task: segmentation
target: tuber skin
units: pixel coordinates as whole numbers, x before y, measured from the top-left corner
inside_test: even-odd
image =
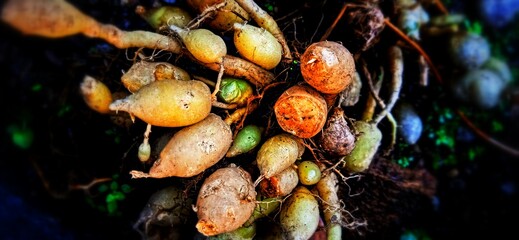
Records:
[[[262,128],[255,125],[248,125],[243,128],[237,133],[231,146],[226,154],[226,157],[234,157],[241,154],[248,152],[258,146],[262,139]]]
[[[256,160],[261,176],[268,179],[280,173],[284,170],[292,165],[297,159],[301,157],[305,149],[299,138],[296,137],[287,133],[281,133],[267,139],[261,146],[257,153]],[[261,181],[261,177],[257,179]]]
[[[191,30],[178,27],[172,24],[169,28],[178,35],[187,49],[193,56],[197,60],[203,63],[220,63],[223,61],[223,57],[227,54],[227,48],[225,43],[223,39],[219,36],[207,29],[195,29]]]
[[[122,75],[121,80],[123,84],[129,91],[133,93],[140,89],[143,86],[150,84],[151,82],[165,80],[169,79],[187,81],[191,80],[190,74],[181,68],[166,62],[156,62],[140,61],[133,64],[127,72]]]
[[[320,198],[321,204],[323,210],[324,220],[326,224],[327,240],[338,240],[342,239],[342,209],[340,199],[338,195],[339,185],[338,179],[336,174],[332,171],[325,171],[325,166],[321,163],[319,167],[320,167],[323,172],[323,176],[316,185],[316,189]]]
[[[171,80],[163,80],[154,82],[142,87],[135,93],[123,99],[117,100],[110,104],[110,109],[114,111],[124,111],[136,116],[145,122],[155,126],[170,127],[177,127],[186,126],[201,121],[210,113],[212,104],[211,101],[211,94],[208,86],[201,81],[193,80],[189,81]]]
[[[312,185],[316,184],[321,178],[321,171],[318,165],[313,161],[309,160],[305,160],[297,164],[297,172],[299,180],[299,182],[303,185],[309,186]]]
[[[145,48],[163,50],[176,54],[181,54],[185,53],[180,42],[173,38],[154,32],[135,30],[137,31],[124,31],[113,25],[101,23],[80,11],[69,3],[63,0],[49,0],[45,1],[35,0],[9,0],[3,5],[1,19],[8,24],[24,34],[33,35],[50,38],[58,38],[81,34],[91,38],[99,38],[120,49],[134,48]],[[224,73],[229,76],[240,78],[245,78],[258,87],[262,87],[272,82],[275,78],[274,74],[246,60],[228,55],[223,57]],[[213,71],[220,71],[221,68],[219,63],[200,63]]]
[[[231,30],[235,22],[236,23],[244,23],[250,19],[249,14],[233,0],[187,0],[188,4],[199,13],[204,13],[207,11],[211,11],[207,14],[212,14],[213,16],[209,17],[207,23],[211,28],[225,32]],[[223,7],[218,8],[214,7],[222,3],[224,3]]]
[[[235,0],[239,5],[241,7],[249,14],[260,27],[265,29],[273,35],[278,41],[281,44],[283,52],[283,61],[287,63],[291,63],[292,59],[291,51],[284,37],[283,33],[279,27],[276,21],[265,11],[261,8],[252,0]]]
[[[355,136],[351,131],[346,120],[344,115],[344,111],[339,107],[335,107],[329,112],[331,112],[323,129],[319,136],[318,140],[320,145],[326,153],[332,156],[344,156],[350,153],[354,149],[355,145]]]
[[[275,68],[280,63],[282,55],[282,49],[281,45],[272,34],[264,29],[247,24],[234,23],[234,44],[236,47],[239,54],[246,59],[268,70]]]
[[[351,84],[355,75],[355,63],[352,54],[340,43],[328,41],[321,41],[312,44],[307,48],[301,57],[301,63],[300,67],[303,78],[306,82],[321,93],[330,94],[338,94]]]
[[[142,6],[137,6],[135,11],[139,15],[151,25],[154,29],[159,30],[167,27],[171,25],[174,25],[182,28],[187,26],[192,19],[193,19],[189,12],[179,7],[173,6],[162,6],[146,9]]]
[[[317,199],[314,196],[305,186],[298,186],[289,198],[284,201],[281,207],[280,218],[280,223],[286,239],[309,239],[317,229],[319,221],[319,207]]]
[[[232,132],[229,126],[216,114],[210,113],[205,119],[192,125],[183,128],[173,135],[161,152],[159,159],[155,161],[148,174],[138,171],[130,171],[133,178],[151,177],[152,178],[162,178],[175,176],[178,177],[191,177],[199,174],[215,164],[222,159],[232,143]]]
[[[299,181],[298,173],[294,167],[287,167],[287,168],[274,176],[262,180],[259,185],[260,192],[264,196],[272,198],[279,197],[283,197],[291,193],[294,188],[298,185]]]
[[[361,120],[354,122],[354,127],[359,133],[356,142],[355,147],[350,154],[347,155],[343,158],[345,162],[344,167],[349,171],[353,173],[363,172],[369,168],[370,164],[380,145],[382,138],[382,134],[381,132],[375,123],[371,123]]]
[[[254,95],[254,91],[250,83],[244,80],[240,79],[224,77],[221,82],[220,89],[217,94],[218,99],[225,103],[230,104],[236,104],[240,107],[245,106],[250,98]]]
[[[256,192],[253,185],[250,174],[241,168],[231,165],[231,166],[218,169],[204,180],[199,192],[196,203],[196,209],[198,220],[196,227],[198,231],[206,236],[212,236],[236,230],[240,227],[251,217],[256,205]]]
[[[109,106],[113,100],[111,91],[104,83],[88,75],[86,75],[81,83],[80,88],[81,93],[86,104],[93,110],[102,114],[106,114],[111,113]]]
[[[274,110],[277,122],[283,130],[300,138],[310,138],[318,134],[322,129],[326,121],[327,113],[327,105],[325,100],[320,93],[308,86],[304,85],[294,85],[285,91],[277,100],[274,106]]]

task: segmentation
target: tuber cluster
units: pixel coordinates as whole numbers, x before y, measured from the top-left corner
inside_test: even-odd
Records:
[[[111,91],[116,89],[87,75],[81,84],[80,91],[87,107],[101,114],[113,115],[128,113],[134,123],[141,122],[147,125],[142,142],[133,157],[124,161],[138,161],[138,169],[130,171],[132,178],[181,178],[186,185],[164,188],[151,196],[135,227],[146,237],[154,237],[154,229],[185,227],[181,218],[187,215],[196,216],[196,232],[210,239],[253,239],[262,225],[275,223],[277,237],[289,239],[320,239],[316,235],[320,221],[328,239],[342,239],[344,206],[339,193],[339,185],[344,184],[349,174],[361,174],[368,170],[385,136],[377,124],[385,118],[408,144],[416,144],[423,129],[419,117],[409,105],[401,105],[394,118],[391,113],[402,85],[403,67],[402,52],[398,46],[379,46],[391,50],[389,64],[369,68],[361,54],[378,43],[378,35],[383,29],[383,13],[374,1],[356,5],[351,12],[365,13],[374,19],[356,19],[362,16],[350,16],[348,21],[372,22],[370,26],[354,35],[360,38],[353,55],[345,41],[319,40],[302,43],[288,42],[277,23],[262,7],[252,0],[187,0],[188,10],[174,4],[153,7],[137,6],[136,13],[156,31],[124,31],[113,25],[99,22],[63,0],[10,0],[3,6],[2,21],[24,33],[50,38],[66,37],[77,34],[101,39],[120,49],[135,49],[136,53],[130,67],[123,69],[118,86],[124,87],[122,97],[114,97]],[[473,100],[482,107],[495,106],[503,89],[511,80],[511,72],[497,59],[491,58],[488,45],[480,36],[466,35],[451,38],[452,60],[467,72],[455,88],[461,97],[470,98],[484,94],[485,100]],[[413,39],[418,39],[419,27],[409,21],[417,3],[413,3],[398,13],[399,24]],[[356,119],[355,108],[366,101],[365,117]],[[378,94],[387,85],[390,98],[386,103]],[[384,69],[389,72],[390,84],[382,85]],[[197,201],[192,210],[185,207],[191,200]],[[155,51],[170,53],[174,58],[163,57]],[[370,74],[376,74],[380,81],[374,84]],[[171,233],[170,238],[184,238]],[[373,119],[373,113],[378,110],[380,114]],[[386,54],[380,51],[372,57]],[[149,50],[153,51],[152,56],[146,56]]]

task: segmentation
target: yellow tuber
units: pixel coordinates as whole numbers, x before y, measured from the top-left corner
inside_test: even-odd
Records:
[[[123,99],[117,100],[110,105],[110,109],[116,111],[124,111],[136,116],[145,122],[155,126],[168,127],[178,127],[190,125],[198,122],[202,120],[210,113],[212,104],[211,101],[211,94],[208,86],[201,81],[193,80],[188,81],[174,80],[166,80],[153,82],[141,88],[133,94]]]
[[[112,99],[112,94],[109,88],[102,82],[88,75],[84,77],[84,78],[80,86],[80,90],[84,100],[87,105],[93,110],[100,113],[105,114],[112,112],[109,108],[109,106],[113,100]]]

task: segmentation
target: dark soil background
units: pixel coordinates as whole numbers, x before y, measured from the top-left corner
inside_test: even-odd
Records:
[[[79,92],[79,85],[86,73],[108,84],[113,91],[125,90],[120,81],[121,71],[130,68],[134,49],[128,51],[116,49],[100,40],[77,36],[58,39],[47,39],[23,35],[2,23],[0,27],[0,70],[3,85],[0,89],[1,128],[0,161],[0,239],[139,239],[140,235],[132,228],[151,193],[165,186],[185,183],[176,179],[130,179],[129,170],[143,168],[136,157],[136,149],[141,140],[146,125],[139,121],[128,127],[115,125],[110,117],[94,112],[86,106]],[[373,205],[373,209],[382,209],[382,212],[358,210],[371,207],[372,202],[350,201],[353,215],[364,217],[382,225],[373,228],[381,231],[353,230],[345,235],[352,238],[421,239],[444,239],[485,236],[496,238],[515,234],[515,220],[519,213],[518,184],[519,159],[496,148],[477,136],[458,119],[458,128],[453,137],[457,142],[455,151],[434,146],[434,141],[424,136],[417,145],[406,150],[398,150],[393,157],[378,157],[376,161],[392,161],[406,154],[415,156],[407,171],[427,171],[435,190],[431,198],[414,199],[416,194],[386,195],[388,189],[400,189],[398,185],[390,185],[401,177],[395,174],[387,183],[361,184],[352,182],[352,188],[368,186],[373,200],[391,198],[392,204]],[[270,11],[279,22],[289,41],[294,41],[302,47],[319,38],[337,15],[343,1],[306,1],[257,1],[262,6],[274,6]],[[101,22],[110,23],[127,30],[144,29],[153,31],[134,11],[136,5],[152,6],[153,1],[90,1],[71,1],[78,7]],[[463,108],[471,116],[487,116],[476,118],[482,129],[487,130],[492,119],[503,124],[504,131],[494,132],[492,136],[512,146],[519,147],[519,95],[517,87],[511,87],[499,108],[484,111],[470,107]],[[452,12],[463,12],[483,25],[484,33],[492,41],[510,43],[500,52],[506,55],[512,68],[519,69],[517,23],[495,26],[483,18],[476,3],[468,1],[446,1]],[[458,106],[431,76],[430,87],[421,90],[410,84],[404,87],[405,99],[413,101],[424,120],[424,128],[434,128],[441,124],[435,121],[425,122],[429,114],[435,114],[434,105],[444,108]],[[445,158],[451,154],[457,162],[433,167],[437,154]],[[76,187],[104,177],[112,179],[94,186],[86,191]],[[328,39],[347,42],[340,25]],[[381,36],[384,45],[394,43],[396,37],[386,30]],[[439,56],[446,51],[443,46],[430,44],[427,50]],[[465,152],[473,146],[481,146],[482,150],[469,160]],[[191,66],[186,62],[178,61],[179,66],[195,70],[200,74],[214,74]],[[27,146],[16,144],[16,139],[32,139]],[[409,59],[409,75],[415,74],[416,65]],[[164,1],[158,3],[185,5],[184,1]],[[435,59],[441,69],[448,60]],[[119,200],[107,201],[109,196],[120,196]],[[388,206],[402,209],[383,209]],[[365,216],[367,212],[378,216]],[[166,54],[157,57],[167,59]],[[385,169],[390,167],[378,164]]]

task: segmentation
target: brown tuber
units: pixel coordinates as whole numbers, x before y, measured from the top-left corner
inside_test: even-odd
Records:
[[[276,117],[278,123],[283,130],[296,136],[302,138],[311,138],[320,132],[326,122],[327,112],[327,105],[325,100],[320,93],[308,86],[300,85],[295,85],[286,90],[277,100],[274,107],[274,110]]]
[[[332,156],[344,156],[350,153],[354,149],[355,145],[355,136],[351,131],[346,120],[344,115],[344,111],[339,107],[334,107],[331,111],[331,113],[327,120],[322,132],[320,133],[318,141],[323,150],[327,153]]]
[[[217,170],[204,180],[198,195],[196,205],[196,209],[198,220],[196,227],[198,231],[206,236],[211,236],[235,230],[242,226],[251,216],[256,206],[256,193],[249,173],[238,167],[232,166],[228,166]]]
[[[229,126],[216,114],[210,113],[205,119],[197,123],[182,129],[175,133],[161,152],[159,159],[155,161],[148,174],[138,171],[131,171],[132,177],[137,178],[146,177],[157,178],[161,178],[174,176],[179,177],[190,177],[198,174],[215,164],[222,159],[232,143],[232,132]]]
[[[156,62],[140,61],[133,64],[127,72],[122,75],[121,80],[124,86],[131,92],[135,92],[143,86],[155,81],[168,80],[168,79],[181,80],[186,81],[191,79],[190,75],[186,71],[181,68],[166,62]]]
[[[301,65],[300,66],[302,75],[306,82],[320,92],[327,94],[338,94],[352,83],[355,73],[355,63],[352,54],[342,45],[336,42],[322,41],[311,44],[305,51],[301,57]]]

